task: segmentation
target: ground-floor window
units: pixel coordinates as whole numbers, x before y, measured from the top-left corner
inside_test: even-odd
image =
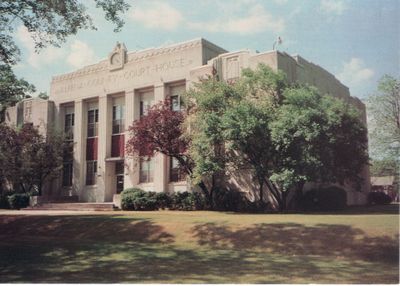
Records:
[[[184,181],[186,177],[185,173],[183,172],[177,159],[173,158],[170,158],[170,163],[169,176],[170,182],[175,182]]]
[[[97,180],[97,161],[87,161],[86,166],[86,185],[95,185]]]
[[[72,186],[73,170],[73,162],[65,162],[63,165],[62,183],[62,185],[66,187],[71,186]]]
[[[140,183],[146,183],[153,182],[154,177],[153,162],[153,158],[145,159],[146,158],[141,158],[140,161],[140,177],[139,179]]]

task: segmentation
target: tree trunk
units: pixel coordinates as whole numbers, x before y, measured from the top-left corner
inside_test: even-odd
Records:
[[[299,209],[301,200],[303,196],[303,189],[305,182],[303,181],[301,181],[297,183],[295,193],[295,208],[298,209]]]
[[[276,188],[274,184],[272,184],[272,183],[269,179],[265,179],[265,183],[267,184],[268,188],[278,204],[279,211],[280,210],[282,210],[284,206],[283,207],[283,202],[281,196],[282,192]]]
[[[263,190],[264,180],[262,179],[260,180],[259,181],[259,189],[260,203],[263,203]]]
[[[202,181],[201,180],[198,184],[198,185],[206,198],[206,200],[207,200],[209,204],[211,209],[213,208],[212,197],[212,190],[209,192],[204,182]]]

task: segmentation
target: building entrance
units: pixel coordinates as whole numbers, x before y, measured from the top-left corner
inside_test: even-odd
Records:
[[[117,195],[118,194],[119,194],[123,191],[124,187],[124,161],[117,161],[115,167],[116,184],[115,186]]]

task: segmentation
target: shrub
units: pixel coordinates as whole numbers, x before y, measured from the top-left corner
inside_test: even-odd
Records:
[[[197,210],[204,210],[208,208],[207,201],[204,195],[199,192],[193,192],[194,202],[194,209]]]
[[[382,192],[376,191],[374,192],[372,192],[368,193],[368,198],[367,196],[368,202],[369,204],[373,204],[380,205],[389,204],[392,202],[392,198],[388,195]]]
[[[134,200],[134,209],[136,210],[147,211],[156,210],[158,209],[157,202],[153,193],[147,192],[149,193],[145,193],[145,195],[141,197],[136,197]]]
[[[307,211],[330,211],[341,210],[346,208],[347,202],[347,195],[346,191],[338,187],[333,186],[326,188],[318,189],[314,189],[309,191],[304,194],[301,200],[301,204],[303,209]]]
[[[171,195],[167,194],[169,193],[164,192],[160,192],[155,194],[155,199],[157,203],[158,208],[162,209],[171,208],[171,206],[172,200]]]
[[[29,204],[29,198],[30,198],[29,194],[21,193],[17,193],[8,196],[8,204],[11,209],[17,209],[26,208]]]
[[[135,210],[135,207],[134,202],[138,197],[142,197],[145,193],[144,191],[138,188],[131,188],[124,190],[121,194],[121,208],[124,210]]]
[[[0,209],[7,209],[9,208],[8,197],[6,194],[0,194]]]
[[[158,209],[158,206],[155,192],[146,192],[140,189],[136,188],[125,189],[121,194],[121,206],[123,210],[140,210],[145,211]]]
[[[194,210],[195,208],[195,198],[193,194],[186,191],[184,192],[177,192],[172,195],[172,202],[171,209],[178,210]]]
[[[218,210],[225,211],[246,211],[251,204],[251,202],[246,199],[242,194],[241,192],[235,190],[219,189],[215,191],[214,200],[216,209]]]

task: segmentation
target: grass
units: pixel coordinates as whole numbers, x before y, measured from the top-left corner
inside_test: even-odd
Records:
[[[109,213],[49,215],[17,212],[0,215],[0,283],[20,282],[43,283],[79,282],[84,283],[366,283],[398,283],[399,255],[399,224],[398,205],[392,205],[380,210],[372,209],[358,209],[342,214],[274,214],[262,215],[207,212],[117,212]]]

